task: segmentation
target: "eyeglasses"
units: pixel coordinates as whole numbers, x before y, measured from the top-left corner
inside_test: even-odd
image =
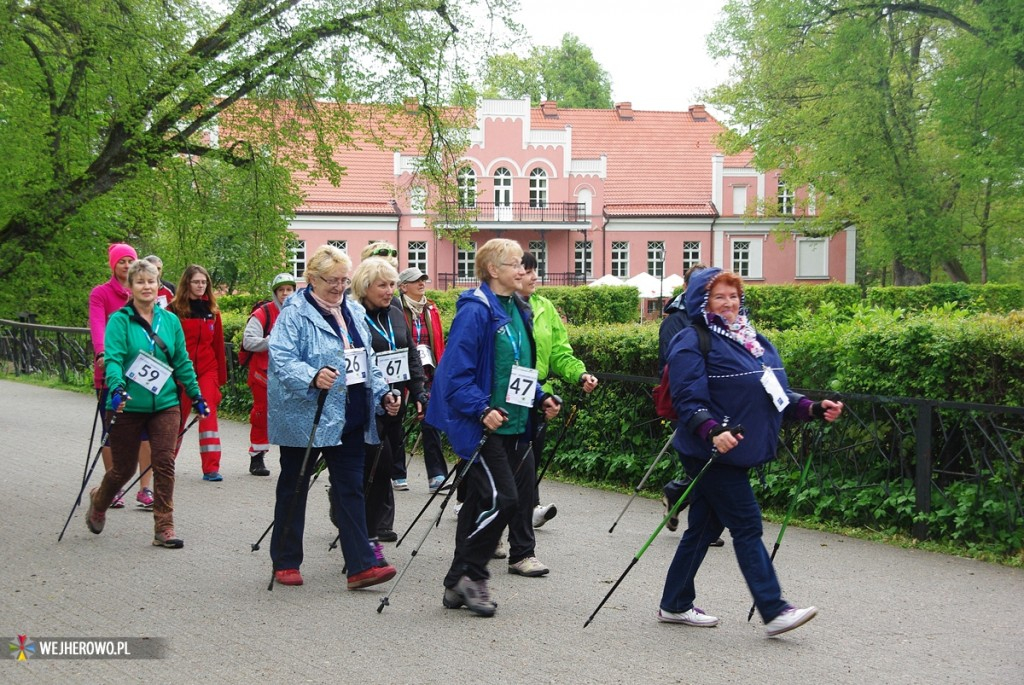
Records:
[[[524,265],[522,261],[516,262],[503,262],[499,263],[503,266],[506,266],[511,268],[516,269],[524,268]]]
[[[336,286],[348,287],[352,282],[350,278],[346,277],[340,278],[336,278],[328,279],[321,276],[317,277],[326,284],[331,287],[338,287]]]
[[[205,280],[192,280],[191,279],[190,284],[195,285],[207,285],[208,281],[204,279]]]
[[[377,248],[370,253],[371,256],[390,257],[397,257],[398,253],[397,249],[391,248]]]

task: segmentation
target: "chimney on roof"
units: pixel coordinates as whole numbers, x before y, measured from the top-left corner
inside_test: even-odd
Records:
[[[409,113],[414,114],[418,112],[419,107],[418,98],[416,97],[408,97],[404,99],[404,104],[405,110]]]
[[[705,108],[705,105],[701,104],[695,104],[697,105],[692,105],[688,108],[692,118],[695,121],[708,121],[708,115]]]
[[[558,117],[557,108],[557,102],[550,100],[541,103],[540,106],[541,112],[544,117]]]
[[[615,109],[619,118],[623,120],[633,120],[633,112],[631,102],[615,103]]]

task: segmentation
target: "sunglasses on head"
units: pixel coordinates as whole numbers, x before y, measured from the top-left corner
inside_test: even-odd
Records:
[[[370,253],[372,256],[389,257],[397,257],[398,253],[397,249],[391,248],[378,248]]]

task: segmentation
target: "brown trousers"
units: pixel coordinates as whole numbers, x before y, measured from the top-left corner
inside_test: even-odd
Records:
[[[153,413],[124,412],[117,414],[114,424],[110,429],[109,442],[112,454],[112,468],[106,473],[93,501],[94,506],[101,511],[108,508],[118,491],[135,476],[138,465],[138,454],[143,429],[148,432],[151,447],[154,490],[154,528],[157,533],[173,528],[173,496],[175,477],[175,460],[180,420],[179,406],[174,406],[168,409]]]

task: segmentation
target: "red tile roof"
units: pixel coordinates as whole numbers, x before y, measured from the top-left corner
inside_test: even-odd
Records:
[[[677,217],[712,217],[716,215],[715,208],[711,202],[691,204],[652,203],[642,204],[604,204],[605,215],[624,218],[629,217],[664,216]]]
[[[567,124],[572,126],[572,154],[574,158],[596,158],[607,154],[607,176],[604,200],[606,205],[656,204],[667,205],[703,205],[709,203],[712,196],[711,155],[719,151],[714,144],[714,137],[726,129],[709,115],[703,120],[695,120],[690,112],[669,112],[633,110],[631,119],[622,119],[616,110],[559,109],[557,118],[542,116],[538,107],[531,111],[531,127],[538,129],[562,128]]]

